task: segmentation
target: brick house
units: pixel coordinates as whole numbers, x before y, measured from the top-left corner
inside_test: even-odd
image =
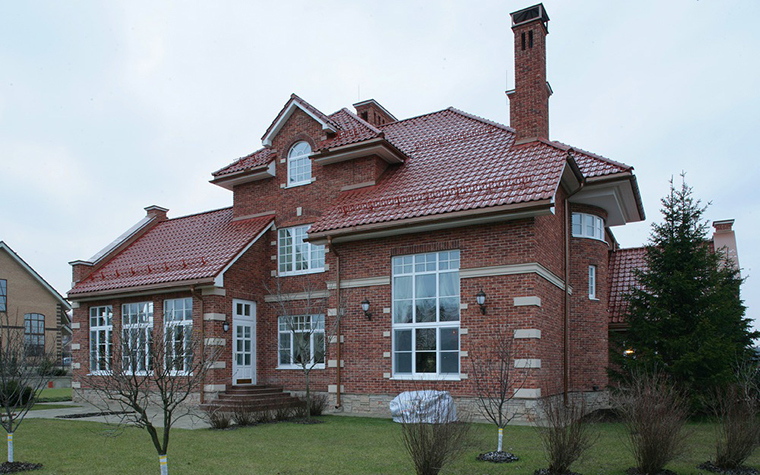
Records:
[[[39,354],[55,355],[55,362],[60,364],[65,351],[64,344],[71,332],[70,321],[67,311],[71,310],[69,303],[43,278],[4,242],[0,240],[0,324],[10,331],[23,332],[27,351]]]
[[[501,125],[452,108],[400,120],[373,99],[327,115],[293,94],[262,136],[263,147],[213,173],[211,183],[232,191],[233,207],[170,219],[165,208],[147,207],[147,216],[89,261],[72,261],[74,285],[68,295],[74,306],[74,388],[84,395],[90,379],[107,370],[121,334],[129,345],[143,345],[155,330],[200,332],[206,344],[224,348],[205,382],[201,396],[207,402],[231,385],[266,384],[297,391],[303,389],[303,376],[294,363],[296,332],[283,331],[283,320],[271,302],[284,299],[297,305],[314,294],[327,301],[324,313],[303,315],[303,324],[328,326],[341,312],[340,332],[332,338],[310,336],[310,356],[319,363],[312,375],[313,389],[329,393],[332,405],[348,412],[386,413],[389,399],[428,380],[465,401],[473,396],[473,382],[468,377],[471,354],[490,340],[497,328],[507,325],[514,339],[515,367],[528,374],[526,383],[517,391],[516,399],[523,402],[567,392],[595,393],[606,387],[611,294],[611,266],[619,250],[611,228],[645,219],[633,167],[549,139],[548,100],[552,91],[546,79],[546,43],[548,16],[541,4],[511,14],[515,43],[515,89],[509,92],[511,126]]]

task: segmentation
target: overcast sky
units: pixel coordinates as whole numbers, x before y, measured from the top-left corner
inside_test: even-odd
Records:
[[[513,85],[513,42],[509,13],[533,4],[529,1],[342,1],[255,2],[79,1],[0,2],[0,197],[1,208],[0,237],[64,295],[71,285],[70,260],[89,258],[145,215],[144,207],[155,204],[168,208],[170,218],[232,205],[232,192],[208,183],[212,172],[260,147],[262,134],[293,91],[327,114],[372,97],[401,119],[452,106],[495,121],[509,123],[505,90]],[[709,220],[735,219],[739,258],[746,281],[742,290],[749,317],[760,318],[760,223],[757,210],[758,156],[756,145],[760,121],[760,2],[750,0],[582,1],[545,0],[549,16],[548,77],[555,94],[550,99],[550,138],[635,166],[648,221],[613,229],[623,247],[639,246],[647,241],[652,221],[660,219],[660,198],[667,192],[669,179],[685,171],[696,196],[711,204],[706,215]]]

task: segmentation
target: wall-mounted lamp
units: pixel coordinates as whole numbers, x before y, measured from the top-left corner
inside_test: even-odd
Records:
[[[486,313],[486,309],[485,305],[486,295],[482,289],[476,294],[476,301],[479,306],[482,313],[484,316]]]
[[[370,305],[370,303],[368,299],[366,299],[361,302],[361,308],[363,311],[365,316],[368,320],[372,320],[372,315],[369,311]]]
[[[225,333],[229,331],[230,327],[230,326],[229,322],[225,320],[223,323],[223,330]]]

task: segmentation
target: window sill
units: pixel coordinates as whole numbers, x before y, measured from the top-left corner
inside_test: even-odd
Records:
[[[113,372],[109,371],[94,371],[87,373],[86,377],[87,376],[111,376]]]
[[[461,381],[462,379],[459,374],[396,374],[391,377],[390,380],[415,381]]]
[[[280,365],[275,369],[280,370],[301,370],[305,369],[301,366],[297,365]],[[317,364],[310,368],[311,369],[325,369],[325,365],[323,364]]]
[[[311,180],[294,183],[287,183],[284,188],[284,189],[288,189],[307,185],[311,184],[314,181],[310,179]]]
[[[599,302],[600,300],[599,298],[593,297],[589,297],[590,302],[591,301],[594,301]]]
[[[317,268],[315,269],[311,269],[304,271],[295,271],[283,272],[279,272],[279,276],[282,277],[313,274],[325,272],[325,268]]]

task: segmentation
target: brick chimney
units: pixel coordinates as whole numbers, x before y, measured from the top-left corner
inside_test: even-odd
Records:
[[[515,52],[515,89],[506,92],[510,102],[510,124],[516,131],[516,144],[533,141],[539,138],[549,139],[549,121],[548,100],[552,92],[546,78],[546,38],[549,18],[542,3],[511,13]]]
[[[740,269],[739,265],[738,252],[735,234],[733,227],[734,222],[733,218],[728,220],[716,221],[713,222],[713,226],[715,230],[713,236],[713,245],[715,250],[722,250],[726,258],[729,259],[734,268],[738,270]]]

